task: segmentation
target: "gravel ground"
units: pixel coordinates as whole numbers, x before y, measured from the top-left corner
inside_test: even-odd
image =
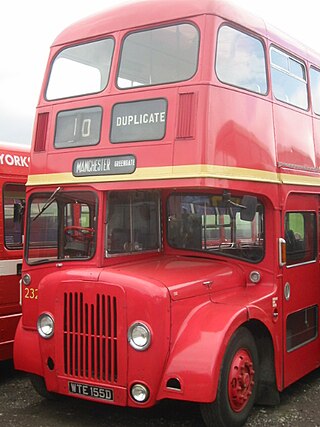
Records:
[[[197,405],[187,403],[166,401],[151,409],[141,410],[122,408],[93,403],[76,399],[62,397],[55,401],[48,401],[37,395],[25,374],[15,371],[10,362],[0,363],[0,426],[13,427],[85,427],[89,426],[102,427],[160,427],[164,426],[177,427],[204,427]],[[320,370],[316,370],[289,388],[281,394],[281,404],[275,408],[263,407],[256,407],[245,427],[261,427],[265,426],[274,427],[311,427],[320,426]]]

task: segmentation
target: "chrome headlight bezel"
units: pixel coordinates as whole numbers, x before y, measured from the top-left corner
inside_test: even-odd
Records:
[[[150,394],[150,392],[147,386],[143,385],[145,384],[136,383],[131,387],[131,391],[130,391],[132,399],[136,402],[141,404],[146,402],[149,398]]]
[[[37,329],[39,334],[42,338],[47,339],[51,338],[54,334],[54,321],[53,316],[47,313],[42,313],[39,317],[37,323]]]
[[[150,328],[144,323],[137,321],[139,322],[135,322],[129,327],[128,334],[128,341],[132,348],[133,348],[138,351],[144,351],[148,349],[150,347],[151,343],[151,336],[152,336]]]

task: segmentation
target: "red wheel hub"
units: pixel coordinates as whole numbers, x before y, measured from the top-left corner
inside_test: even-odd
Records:
[[[243,349],[239,349],[236,353],[231,363],[228,381],[228,394],[229,400],[232,410],[236,412],[240,412],[246,405],[251,396],[254,385],[254,372],[252,359],[247,350]]]

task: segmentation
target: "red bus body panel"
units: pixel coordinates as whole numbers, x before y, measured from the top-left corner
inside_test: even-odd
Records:
[[[5,184],[25,184],[27,179],[30,152],[29,148],[20,145],[0,142],[0,189],[1,193],[0,202],[0,207],[1,211],[0,216],[0,361],[12,358],[13,354],[13,343],[16,327],[21,316],[19,281],[21,276],[22,258],[22,249],[8,249],[5,243],[5,230],[3,201]]]
[[[49,274],[39,282],[38,298],[41,302],[38,306],[39,313],[45,311],[53,314],[57,319],[56,330],[62,331],[65,306],[64,299],[66,294],[86,293],[88,289],[92,290],[86,299],[93,307],[97,294],[115,295],[120,302],[117,315],[119,352],[117,381],[102,381],[93,373],[85,380],[98,386],[106,383],[115,391],[115,404],[136,406],[121,393],[137,381],[147,383],[152,396],[148,406],[163,398],[170,398],[199,401],[212,401],[215,397],[215,391],[219,376],[219,367],[223,353],[233,330],[248,320],[250,313],[260,312],[258,316],[268,322],[268,315],[263,311],[269,307],[262,301],[269,298],[264,289],[249,288],[245,287],[243,274],[236,265],[231,266],[226,263],[217,263],[213,266],[212,261],[170,256],[125,264],[103,269],[98,276],[96,269],[84,271],[80,268],[68,269],[67,281],[63,270]],[[67,377],[82,378],[74,372],[74,359],[67,368],[63,365],[65,345],[64,336],[57,332],[56,341],[48,340],[44,344],[34,328],[35,313],[25,313],[17,333],[15,347],[15,363],[17,367],[41,376],[49,358],[58,361],[51,372],[45,372],[46,384],[48,390],[68,395]],[[139,353],[130,348],[126,351],[126,329],[124,325],[129,325],[136,319],[137,313],[143,313],[144,321],[151,325],[155,339],[149,352]],[[179,378],[183,388],[179,391],[167,390],[166,383],[171,378]],[[213,291],[209,291],[202,283],[207,280],[212,280],[215,284]],[[21,357],[26,341],[29,351]],[[197,396],[194,395],[194,384],[197,384]],[[174,325],[170,325],[170,318],[174,318]],[[229,282],[230,290],[226,291]],[[144,311],[147,304],[148,312]]]

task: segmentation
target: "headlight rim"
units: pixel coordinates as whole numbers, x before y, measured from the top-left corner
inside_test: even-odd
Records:
[[[128,335],[127,333],[128,341],[129,343],[132,348],[138,351],[145,351],[150,347],[152,339],[152,334],[150,326],[145,323],[145,322],[140,321],[136,321],[131,324],[131,325],[128,330]],[[146,342],[143,346],[137,345],[132,335],[133,332],[136,327],[140,327],[144,328],[147,333],[148,337],[147,341]]]
[[[135,383],[131,385],[130,389],[130,393],[131,399],[135,402],[139,404],[144,404],[149,400],[150,396],[150,391],[149,387],[145,384],[141,382],[142,383]],[[144,396],[145,396],[142,400],[137,398],[136,392],[138,389],[139,387],[140,389],[140,390],[144,392]]]
[[[49,339],[54,335],[55,323],[52,314],[45,312],[39,315],[37,322],[37,330],[40,336],[45,339]],[[42,327],[41,328],[41,323],[42,321],[45,317],[51,320],[51,321],[52,326],[50,334],[48,334],[44,333]]]

